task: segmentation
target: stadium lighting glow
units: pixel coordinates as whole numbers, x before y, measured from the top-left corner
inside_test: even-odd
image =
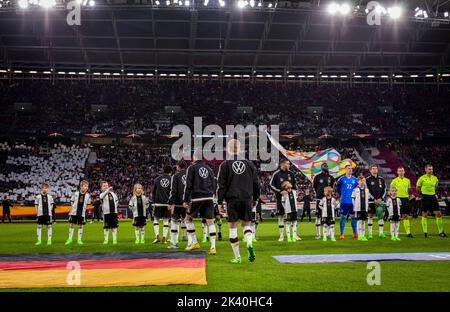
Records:
[[[160,5],[160,1],[158,0],[156,0],[155,3],[158,7]]]
[[[269,3],[268,6],[268,8],[272,8],[273,4],[271,3]]]
[[[379,14],[386,14],[386,10],[383,6],[379,5],[375,8],[375,12]]]
[[[426,77],[434,77],[434,75],[432,74],[427,74]]]
[[[442,74],[443,77],[449,77],[450,75],[450,74]]]
[[[170,5],[170,1],[168,0],[166,0],[166,5],[169,6]]]
[[[447,11],[445,12],[444,13],[444,17],[447,18],[449,17],[449,12]]]
[[[238,8],[242,9],[243,8],[244,8],[246,4],[245,3],[243,0],[239,0],[237,3]]]
[[[349,4],[348,3],[344,3],[340,5],[339,12],[343,15],[347,15],[349,13],[351,9]]]
[[[28,72],[31,74],[36,74],[37,72],[38,71],[34,71],[32,70]]]
[[[205,0],[203,4],[205,6],[207,6],[209,2],[209,0]]]
[[[402,8],[398,6],[394,6],[387,9],[387,12],[391,18],[396,19],[400,18],[402,14]]]
[[[90,0],[89,2],[89,6],[92,6],[90,7],[95,6],[95,4],[96,4],[94,0]]]
[[[190,5],[190,1],[189,0],[185,0],[184,4],[185,6],[189,6]]]
[[[19,0],[18,3],[18,4],[21,9],[25,9],[28,8],[28,1],[26,0]]]
[[[255,6],[255,0],[250,0],[249,3],[250,6],[253,7]]]
[[[54,0],[40,0],[39,5],[46,9],[48,9],[54,7],[56,5],[56,1]]]
[[[329,4],[327,8],[327,12],[332,15],[336,15],[334,14],[338,13],[339,9],[339,5],[336,3],[333,2]]]
[[[226,3],[225,2],[224,0],[219,0],[219,5],[222,7],[224,7]]]
[[[258,2],[258,7],[262,7],[262,2],[260,2],[262,1]]]
[[[417,78],[419,76],[417,75],[410,75],[411,78]]]

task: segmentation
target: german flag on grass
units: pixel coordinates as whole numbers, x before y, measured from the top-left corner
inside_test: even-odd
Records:
[[[128,286],[185,284],[207,285],[205,268],[206,260],[204,252],[187,253],[183,252],[157,253],[135,252],[129,253],[57,254],[18,254],[0,255],[0,288],[29,288],[74,287]]]

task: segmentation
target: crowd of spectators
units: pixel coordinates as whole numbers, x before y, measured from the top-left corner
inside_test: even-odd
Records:
[[[278,124],[282,132],[307,136],[369,134],[420,134],[435,135],[449,132],[448,127],[440,127],[449,123],[449,109],[447,102],[450,94],[449,87],[443,85],[439,90],[434,86],[407,85],[390,88],[386,86],[368,85],[357,86],[315,85],[295,83],[271,82],[220,81],[206,80],[191,81],[183,80],[137,81],[122,82],[118,81],[73,81],[19,80],[14,82],[0,81],[0,90],[2,94],[2,108],[12,121],[0,131],[12,133],[45,134],[56,132],[67,134],[94,133],[111,134],[127,134],[132,133],[154,135],[169,134],[174,123],[192,125],[194,116],[203,116],[204,124],[216,124],[221,125],[241,123]],[[34,106],[30,111],[14,111],[12,103],[29,102]],[[181,113],[166,111],[165,106],[181,106]],[[91,105],[107,105],[107,110],[91,111]],[[247,113],[238,112],[237,107],[252,107]],[[323,107],[316,110],[308,111],[308,107]]]

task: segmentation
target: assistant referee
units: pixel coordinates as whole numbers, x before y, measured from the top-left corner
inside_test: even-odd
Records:
[[[422,195],[422,226],[425,238],[428,236],[427,231],[427,222],[428,212],[433,211],[435,216],[439,234],[440,237],[447,237],[444,231],[442,215],[439,206],[436,196],[436,190],[438,186],[439,181],[437,177],[433,175],[433,166],[428,163],[425,167],[425,174],[420,177],[417,182],[416,187],[418,193]]]

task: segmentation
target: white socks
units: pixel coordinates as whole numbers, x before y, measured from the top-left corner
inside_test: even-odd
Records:
[[[290,232],[291,227],[291,223],[290,221],[286,221],[286,235],[288,239],[291,237],[291,230]]]
[[[172,220],[171,225],[171,236],[172,244],[176,244],[178,240],[178,221]]]
[[[282,216],[278,216],[278,224],[280,236],[280,238],[284,237],[284,217]]]
[[[230,226],[229,232],[229,236],[230,242],[234,255],[235,258],[240,258],[239,246],[239,242],[237,232],[237,227],[231,228]]]
[[[135,227],[135,238],[138,242],[140,239],[140,229],[137,227]]]
[[[208,224],[209,234],[210,237],[211,249],[215,249],[216,235],[216,230],[214,222],[210,223],[212,224]]]
[[[116,241],[117,239],[117,233],[118,229],[117,228],[113,228],[112,231],[113,241]]]
[[[329,234],[328,229],[329,226],[325,224],[323,226],[323,237],[328,237],[328,232]]]
[[[48,235],[48,241],[51,241],[52,239],[52,225],[48,225],[47,227]]]
[[[109,240],[109,229],[104,229],[104,240],[107,241]]]
[[[43,225],[39,224],[37,226],[37,240],[40,241],[41,241],[42,235],[42,226]]]
[[[252,230],[250,225],[245,225],[243,229],[244,233],[244,235],[246,242],[247,246],[252,246],[252,234],[253,236]]]
[[[169,219],[163,219],[163,239],[167,239],[168,229],[169,231]]]
[[[321,221],[319,217],[316,217],[316,223],[315,221],[316,227],[316,236],[318,237],[322,234],[320,233],[321,231]]]
[[[362,237],[365,236],[365,221],[363,220],[357,220],[357,229],[358,237]]]
[[[69,240],[72,240],[73,239],[74,229],[75,231],[74,227],[74,224],[71,223],[69,227]]]
[[[192,221],[186,221],[186,224],[188,235],[189,236],[191,240],[191,244],[196,244],[198,243],[195,232],[195,227]]]
[[[293,236],[295,237],[299,236],[297,234],[297,220],[293,221],[292,224]]]
[[[384,228],[384,221],[385,220],[382,219],[378,220],[379,230],[379,234],[383,234]]]
[[[371,235],[372,235],[373,231],[373,218],[369,217],[368,218],[368,234]]]
[[[79,225],[78,230],[78,241],[81,241],[82,240],[83,230],[83,225]]]
[[[390,231],[391,237],[398,237],[399,231],[399,222],[391,222],[390,225]]]
[[[204,224],[202,221],[203,236],[203,240],[207,240],[208,234],[208,226],[206,222]]]

